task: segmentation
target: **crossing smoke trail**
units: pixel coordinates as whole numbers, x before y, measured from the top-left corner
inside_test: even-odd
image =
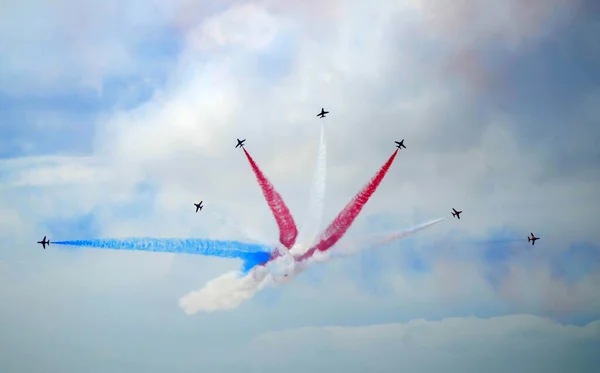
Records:
[[[280,242],[289,249],[294,245],[298,233],[296,225],[292,216],[287,206],[284,202],[280,195],[274,188],[270,181],[266,178],[255,162],[245,148],[242,148],[250,164],[264,195],[276,221],[280,231]]]
[[[236,241],[226,241],[195,239],[166,239],[144,238],[128,238],[124,239],[105,239],[61,241],[53,242],[51,244],[117,250],[128,250],[154,252],[158,252],[212,256],[227,258],[238,258],[244,260],[243,272],[246,272],[258,264],[263,263],[269,259],[271,248],[263,245],[244,243]]]
[[[326,185],[326,146],[324,125],[321,123],[320,134],[320,139],[317,160],[314,173],[309,203],[306,215],[306,221],[300,231],[299,236],[298,243],[292,253],[302,254],[310,245],[314,244],[320,229],[324,207],[324,201]]]
[[[310,258],[317,251],[325,251],[330,248],[344,235],[370,198],[377,189],[379,185],[389,170],[399,150],[396,150],[371,180],[346,206],[323,233],[318,243],[312,247],[298,259],[303,260]]]
[[[191,315],[200,311],[209,312],[236,308],[245,301],[251,298],[266,286],[273,283],[269,276],[269,272],[265,267],[257,266],[252,269],[247,276],[240,276],[238,272],[233,271],[224,274],[210,281],[200,290],[191,292],[181,298],[179,304],[186,314]],[[365,250],[375,248],[406,237],[419,231],[431,227],[444,219],[437,219],[412,228],[377,236],[370,236],[359,240],[360,244],[355,241],[341,246],[336,246],[327,252],[316,252],[314,256],[297,266],[295,275],[299,274],[315,263],[320,263],[351,256]]]

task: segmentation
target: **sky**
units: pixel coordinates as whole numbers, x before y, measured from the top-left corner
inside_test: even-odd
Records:
[[[304,0],[206,1],[73,1],[3,1],[0,23],[0,372],[195,372],[210,369],[221,372],[396,371],[435,372],[593,372],[600,364],[600,232],[597,228],[600,157],[596,142],[600,135],[600,8],[592,0],[324,1]],[[235,138],[247,138],[246,147],[283,197],[299,225],[311,216],[305,213],[323,121],[327,140],[327,181],[323,229],[394,151],[393,141],[405,138],[405,145],[382,184],[347,234],[351,245],[356,237],[406,228],[444,216],[444,222],[399,241],[340,260],[315,266],[283,286],[267,288],[235,309],[187,315],[177,300],[219,275],[240,268],[240,260],[172,254],[39,247],[34,243],[46,234],[52,240],[133,237],[186,237],[250,241],[249,230],[276,241],[278,230],[245,157],[235,148]],[[532,248],[525,238],[531,231],[541,238]],[[205,210],[195,215],[193,203],[204,199]],[[449,215],[453,207],[464,211],[459,222]],[[322,107],[331,112],[324,120],[315,117]]]

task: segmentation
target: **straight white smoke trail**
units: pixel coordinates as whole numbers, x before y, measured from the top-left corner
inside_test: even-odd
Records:
[[[373,235],[374,245],[373,247],[377,247],[385,245],[389,243],[405,237],[410,234],[412,234],[429,227],[439,223],[446,218],[439,218],[434,220],[417,226],[404,231],[396,232],[389,234],[383,234],[379,235],[380,239],[376,239]]]
[[[372,249],[383,246],[387,244],[398,240],[413,234],[419,231],[430,227],[441,222],[445,218],[439,218],[410,228],[405,230],[385,233],[368,236],[357,243],[347,243],[339,245],[333,250],[330,250],[330,254],[324,258],[327,260],[351,256],[367,249]]]
[[[251,298],[266,286],[276,284],[268,268],[257,266],[247,275],[243,276],[238,272],[229,272],[210,281],[200,290],[191,292],[181,298],[179,304],[186,314],[191,315],[200,311],[209,312],[236,308],[245,301]],[[408,236],[419,231],[430,227],[442,221],[443,218],[425,223],[412,228],[380,235],[369,236],[361,240],[343,245],[337,245],[325,252],[318,252],[310,259],[296,264],[293,277],[304,271],[315,263],[326,262],[336,259],[350,256],[364,250],[379,247]]]
[[[294,254],[304,254],[314,242],[318,236],[321,226],[324,208],[324,204],[326,184],[326,142],[324,125],[321,123],[320,132],[320,139],[316,164],[312,184],[307,211],[305,215],[306,219],[299,233],[297,244],[290,250]]]

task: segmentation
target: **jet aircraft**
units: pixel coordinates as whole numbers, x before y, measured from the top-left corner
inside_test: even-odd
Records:
[[[246,139],[242,139],[244,140],[237,139],[237,146],[236,144],[235,148],[242,147],[244,146],[244,141],[245,143]]]
[[[452,208],[453,211],[451,212],[453,217],[454,216],[460,220],[460,213],[461,215],[462,211],[457,211],[456,209]]]
[[[329,112],[324,110],[324,109],[323,107],[321,111],[318,115],[317,113],[317,117],[324,118],[326,114],[330,113]]]
[[[201,203],[194,203],[194,204],[196,207],[196,214],[199,210],[201,211],[203,207],[202,205],[203,201],[199,202]]]
[[[526,237],[528,238],[528,242],[531,242],[532,244],[533,247],[535,243],[535,241],[539,239],[539,237],[535,237],[533,233],[531,233],[531,236]]]
[[[405,146],[404,145],[404,139],[399,142],[397,141],[394,142],[398,145],[396,146],[398,149],[405,148],[407,147]]]
[[[46,236],[44,236],[42,241],[39,241],[36,243],[41,244],[42,244],[43,248],[44,250],[46,245],[50,245],[50,241],[48,240],[46,240]]]

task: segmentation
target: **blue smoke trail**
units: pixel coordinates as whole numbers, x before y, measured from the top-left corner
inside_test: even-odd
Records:
[[[472,244],[476,245],[497,244],[511,243],[520,242],[527,242],[527,238],[507,238],[505,239],[501,239],[481,240],[473,241]]]
[[[476,245],[481,245],[486,246],[496,244],[507,244],[521,242],[527,242],[527,235],[521,235],[514,231],[508,228],[503,227],[489,229],[485,234],[486,238],[478,240],[471,240],[471,244]]]
[[[238,258],[244,260],[243,272],[247,272],[255,266],[263,263],[269,260],[271,251],[270,247],[258,244],[245,243],[236,241],[224,241],[200,239],[166,239],[144,238],[126,238],[122,239],[104,239],[60,241],[52,242],[52,244],[118,250],[126,250],[156,252],[213,256],[227,258]]]

